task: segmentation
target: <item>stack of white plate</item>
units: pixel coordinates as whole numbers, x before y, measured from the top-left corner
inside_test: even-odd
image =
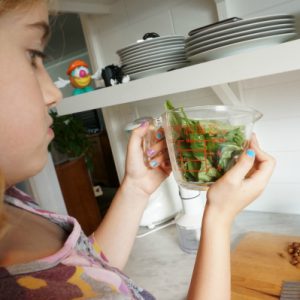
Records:
[[[273,15],[269,16],[259,17],[250,19],[238,20],[233,22],[221,24],[197,30],[192,30],[196,33],[186,39],[186,51],[188,59],[193,62],[197,62],[210,60],[235,54],[249,49],[282,43],[297,36],[295,29],[295,21],[293,16],[289,15]]]
[[[117,51],[117,53],[120,57],[121,62],[124,74],[129,75],[131,79],[136,79],[148,76],[154,74],[164,72],[185,66],[187,62],[185,51],[185,40],[184,36],[164,36],[151,39],[148,39],[141,42],[132,44],[124,48]]]

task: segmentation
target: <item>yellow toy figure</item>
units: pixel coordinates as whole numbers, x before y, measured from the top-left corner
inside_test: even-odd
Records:
[[[75,95],[91,91],[93,90],[93,87],[89,84],[91,84],[92,79],[88,65],[88,64],[81,60],[74,60],[70,65],[67,71],[67,75],[69,75],[70,82],[73,87],[74,87],[73,94],[74,95]]]
[[[67,72],[68,77],[69,75],[69,80],[65,80],[61,78],[58,78],[59,80],[55,82],[55,83],[58,88],[62,88],[69,84],[71,84],[74,88],[73,93],[71,94],[76,95],[88,92],[94,90],[94,89],[91,85],[92,79],[98,79],[101,77],[101,73],[98,70],[95,74],[91,75],[90,72],[88,64],[84,61],[80,60],[74,60],[69,66]]]

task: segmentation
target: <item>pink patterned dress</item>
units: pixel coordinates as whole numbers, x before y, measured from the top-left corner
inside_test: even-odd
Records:
[[[136,286],[133,281],[119,270],[111,266],[92,236],[88,237],[84,234],[78,222],[73,217],[57,214],[40,209],[32,200],[28,195],[15,188],[10,188],[6,193],[5,198],[5,202],[11,205],[15,206],[46,218],[50,221],[57,224],[68,233],[68,237],[65,242],[63,247],[56,253],[50,256],[27,263],[9,266],[10,267],[0,267],[0,300],[68,300],[91,299],[118,300],[132,299],[139,300],[151,300],[156,299],[146,291]]]

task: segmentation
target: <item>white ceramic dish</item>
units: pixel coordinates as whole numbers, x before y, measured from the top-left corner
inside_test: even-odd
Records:
[[[242,41],[240,42],[222,46],[222,47],[215,48],[202,52],[196,54],[188,57],[189,60],[195,63],[203,61],[207,61],[223,57],[229,56],[243,52],[248,51],[252,49],[265,47],[282,43],[291,39],[298,35],[295,33],[288,33],[284,34],[276,35]]]
[[[132,58],[123,60],[120,61],[125,64],[135,63],[137,62],[159,58],[171,56],[181,55],[185,55],[185,49],[178,49],[174,51],[171,51],[155,52],[153,53],[151,52],[147,53],[147,55],[144,54],[140,56],[136,56]]]
[[[131,44],[123,48],[116,51],[117,54],[121,55],[131,51],[135,49],[139,49],[151,46],[158,44],[163,44],[168,41],[176,41],[181,42],[179,41],[184,41],[185,37],[184,36],[174,35],[172,36],[167,36],[159,37],[151,39],[146,40],[142,42],[136,43]]]
[[[149,76],[154,75],[160,73],[166,72],[171,70],[181,68],[187,66],[187,63],[176,63],[178,64],[173,64],[161,66],[147,70],[137,72],[129,74],[130,78],[133,80],[138,79]]]
[[[267,38],[273,36],[279,36],[283,34],[292,34],[296,32],[294,30],[286,29],[288,30],[282,29],[284,30],[277,30],[266,32],[254,34],[250,34],[245,36],[227,39],[228,40],[218,42],[203,46],[200,46],[195,49],[191,51],[187,51],[187,56],[189,57],[194,55],[198,53],[225,46],[232,44],[234,44],[248,40],[254,40],[262,38]]]
[[[173,64],[184,63],[188,61],[184,58],[185,59],[171,59],[163,61],[156,62],[150,63],[144,65],[131,68],[126,69],[124,68],[123,70],[125,74],[129,74],[135,72],[137,72],[150,69],[153,68],[155,68],[162,65],[169,64]]]
[[[121,54],[119,55],[121,59],[125,59],[129,57],[129,56],[142,54],[143,53],[159,50],[165,50],[165,49],[177,47],[178,48],[184,48],[185,44],[184,41],[166,41],[168,42],[152,45],[150,45],[142,48],[136,49],[135,49],[124,54]]]
[[[170,55],[158,56],[154,58],[145,59],[132,62],[133,63],[124,64],[124,69],[133,68],[139,66],[147,65],[153,63],[170,60],[182,60],[186,59],[186,57],[185,53],[181,53],[183,54],[176,54]]]
[[[190,37],[200,32],[209,28],[211,28],[219,26],[223,24],[226,24],[237,21],[242,20],[242,18],[236,17],[229,17],[231,18],[226,18],[215,22],[204,25],[201,26],[191,30],[188,32],[188,36]]]
[[[204,29],[187,38],[187,41],[197,36],[198,36],[218,31],[230,28],[232,28],[247,24],[255,23],[263,21],[275,20],[280,19],[294,19],[294,16],[290,15],[280,14],[276,15],[272,15],[260,17],[257,17],[249,19],[240,20],[233,22],[218,25],[210,28]]]
[[[184,44],[180,44],[182,45],[177,46],[179,45],[172,46],[174,45],[167,45],[163,47],[150,49],[146,49],[142,51],[139,51],[135,53],[132,53],[132,54],[120,57],[121,61],[128,61],[134,59],[138,59],[147,57],[150,55],[159,55],[167,53],[181,52],[185,52]]]
[[[186,60],[177,60],[175,61],[161,62],[154,64],[153,63],[150,67],[149,65],[147,66],[139,67],[130,69],[129,71],[124,71],[125,74],[129,74],[138,72],[146,70],[148,70],[159,67],[163,65],[175,64],[188,63],[188,61]]]
[[[294,27],[295,23],[291,19],[287,19],[283,21],[280,20],[260,22],[252,24],[248,24],[237,27],[224,30],[205,35],[202,35],[187,42],[186,43],[186,47],[189,47],[199,42],[202,42],[225,36],[232,34],[249,33],[262,31],[267,30],[271,30],[281,28],[290,27]]]
[[[200,51],[198,50],[204,49],[208,47],[218,47],[219,44],[229,43],[233,42],[238,41],[245,38],[249,39],[253,38],[257,38],[265,36],[280,34],[286,33],[295,32],[295,28],[293,27],[285,27],[287,28],[274,29],[270,30],[266,30],[258,32],[246,33],[248,32],[242,32],[237,34],[229,34],[223,37],[220,37],[212,39],[207,41],[201,42],[199,42],[190,47],[186,48],[187,55],[189,55],[195,51]]]

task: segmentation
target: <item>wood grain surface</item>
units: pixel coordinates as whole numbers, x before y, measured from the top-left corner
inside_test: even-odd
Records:
[[[232,273],[232,300],[253,300],[257,299],[264,300],[279,299],[283,281],[300,281],[300,263],[297,267],[290,264],[290,255],[287,251],[288,244],[292,242],[300,242],[300,236],[275,235],[270,233],[250,232],[243,236],[235,249],[232,253],[231,263]]]

